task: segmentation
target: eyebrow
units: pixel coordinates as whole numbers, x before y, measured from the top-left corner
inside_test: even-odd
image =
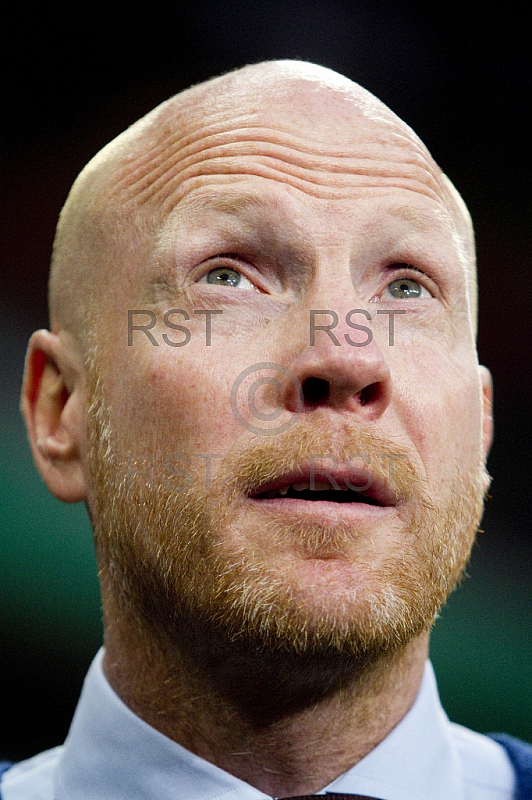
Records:
[[[202,213],[212,214],[223,222],[224,216],[229,223],[233,220],[242,231],[247,228],[256,230],[258,225],[263,236],[266,237],[268,230],[272,234],[276,227],[278,221],[282,219],[290,223],[292,218],[288,209],[283,208],[283,203],[271,198],[267,199],[253,192],[235,192],[234,194],[230,193],[210,194],[204,193],[187,195],[176,205],[164,224],[157,237],[157,249],[172,246],[175,233],[175,226],[183,225],[185,230],[191,228],[197,228],[196,216]],[[253,212],[263,212],[261,216]]]
[[[417,231],[424,232],[433,228],[435,223],[435,217],[446,229],[452,235],[456,233],[452,218],[448,215],[440,211],[436,211],[429,213],[416,207],[404,204],[390,209],[390,214],[395,217],[407,222]]]
[[[212,211],[230,215],[236,215],[249,209],[271,209],[273,204],[270,200],[266,200],[259,195],[248,193],[233,193],[208,196],[204,195],[192,197],[189,195],[185,196],[175,208],[175,212],[179,213],[180,210],[186,213],[202,210]]]
[[[288,224],[292,224],[292,216],[283,203],[274,198],[267,198],[250,191],[237,191],[225,193],[214,194],[206,193],[188,194],[180,200],[166,220],[156,239],[156,251],[161,252],[174,247],[176,226],[184,225],[183,230],[194,228],[198,229],[196,216],[202,213],[212,214],[218,217],[223,227],[224,216],[230,227],[233,220],[236,224],[240,233],[244,234],[247,229],[255,231],[258,229],[264,240],[275,240],[275,232],[278,221],[282,219]],[[297,248],[293,248],[292,258],[298,260],[299,256]],[[253,212],[263,212],[261,216]]]
[[[198,211],[211,211],[232,216],[236,216],[248,210],[279,210],[278,204],[253,193],[232,193],[209,196],[205,195],[195,196],[186,195],[174,209],[177,214],[180,209],[186,213]],[[404,204],[390,209],[389,213],[393,216],[406,222],[421,233],[433,228],[435,221],[433,213],[429,213],[414,206]],[[451,234],[455,231],[452,219],[449,215],[436,212],[436,217]]]

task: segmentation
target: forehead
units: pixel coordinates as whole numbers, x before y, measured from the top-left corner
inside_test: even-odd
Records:
[[[360,88],[323,86],[319,81],[292,80],[286,83],[266,86],[260,93],[226,92],[221,99],[212,90],[194,102],[177,102],[161,109],[150,121],[123,162],[111,190],[128,206],[132,203],[166,215],[189,194],[214,182],[219,187],[251,176],[267,178],[313,197],[327,199],[345,199],[371,195],[385,195],[392,190],[410,191],[441,206],[448,205],[449,198],[441,172],[425,147],[411,129],[376,99]]]

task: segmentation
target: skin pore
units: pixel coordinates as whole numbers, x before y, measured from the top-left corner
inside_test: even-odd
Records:
[[[35,333],[28,355],[23,404],[36,462],[51,491],[63,500],[87,502],[95,532],[105,618],[105,672],[114,689],[136,713],[167,736],[274,797],[317,792],[370,751],[404,717],[419,688],[432,620],[463,572],[478,527],[487,480],[484,463],[491,436],[489,378],[476,359],[474,254],[471,227],[464,205],[414,133],[371,94],[329,70],[298,62],[274,62],[246,68],[186,91],[161,106],[104,149],[83,172],[73,188],[59,223],[50,287],[52,331]],[[344,482],[367,470],[380,501],[375,504],[265,497],[272,486],[305,480],[316,465]],[[278,434],[264,436],[239,421],[231,389],[249,367],[262,381],[254,397],[261,412],[279,412],[274,424],[296,422]],[[154,342],[141,331],[128,345],[127,312],[133,308],[155,313]],[[163,322],[169,308],[187,312],[188,345],[171,346],[180,336]],[[338,346],[323,330],[309,343],[309,315],[318,309],[317,324],[331,323],[326,310],[336,313]],[[367,311],[372,337],[350,324],[353,308]],[[222,311],[212,319],[212,340],[206,345],[206,310]],[[390,345],[389,313],[398,312],[394,345]],[[290,375],[304,388],[300,397]]]

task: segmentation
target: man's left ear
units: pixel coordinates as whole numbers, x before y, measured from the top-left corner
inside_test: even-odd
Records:
[[[486,458],[487,457],[493,440],[493,415],[492,411],[493,403],[493,385],[491,373],[486,367],[481,365],[479,371],[482,386],[483,406],[483,447]]]
[[[86,479],[82,455],[85,449],[85,421],[84,372],[81,359],[70,337],[40,329],[31,336],[27,352],[21,402],[21,409],[25,420],[34,461],[42,477],[52,494],[64,502],[77,502],[85,500],[87,495]]]

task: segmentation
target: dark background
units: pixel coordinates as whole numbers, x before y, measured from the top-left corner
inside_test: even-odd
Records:
[[[466,583],[454,594],[435,629],[432,653],[445,706],[453,719],[481,730],[504,729],[532,740],[531,579],[530,357],[532,281],[530,277],[530,132],[528,123],[530,30],[524,7],[484,5],[478,17],[461,6],[428,11],[426,3],[360,2],[310,0],[229,2],[221,3],[95,2],[35,10],[22,2],[3,23],[1,108],[4,113],[0,162],[2,239],[0,313],[1,386],[0,399],[0,684],[1,690],[0,755],[19,758],[63,741],[85,671],[101,640],[100,610],[88,522],[83,507],[64,506],[50,497],[33,467],[17,407],[25,342],[32,330],[46,324],[46,278],[56,218],[75,175],[99,148],[155,105],[186,86],[246,63],[281,57],[309,59],[343,72],[382,98],[419,133],[467,201],[476,224],[481,284],[479,354],[495,375],[496,440],[490,460],[492,495]]]

